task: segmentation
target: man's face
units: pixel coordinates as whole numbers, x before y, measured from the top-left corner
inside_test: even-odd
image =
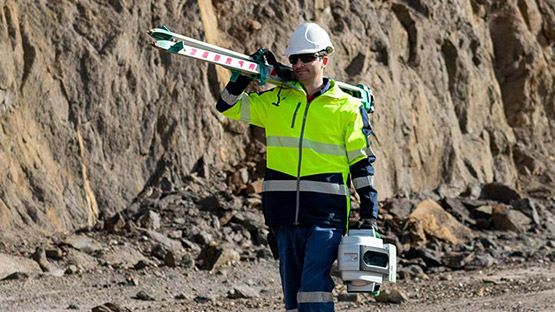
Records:
[[[290,56],[290,62],[292,62],[292,67],[295,75],[298,81],[302,84],[308,84],[314,82],[318,82],[322,80],[323,76],[323,70],[326,66],[328,61],[328,56],[309,57],[316,55],[313,53],[310,54],[298,55],[294,55]]]

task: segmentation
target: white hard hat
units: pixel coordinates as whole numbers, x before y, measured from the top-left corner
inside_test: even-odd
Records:
[[[311,53],[315,53],[324,50],[326,50],[329,55],[335,51],[328,34],[325,30],[315,23],[304,23],[297,28],[291,37],[289,45],[283,55],[290,55]]]

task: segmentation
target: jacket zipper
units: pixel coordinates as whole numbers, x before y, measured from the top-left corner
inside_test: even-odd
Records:
[[[307,100],[307,105],[305,109],[301,130],[299,142],[299,152],[298,169],[297,173],[296,194],[296,206],[295,221],[294,225],[299,225],[298,220],[300,204],[300,179],[301,171],[302,149],[302,145],[303,139],[306,120],[307,115],[310,104]]]
[[[294,112],[294,114],[292,120],[291,128],[294,128],[295,121],[296,119],[296,115],[301,104],[301,102],[298,102],[298,104]]]

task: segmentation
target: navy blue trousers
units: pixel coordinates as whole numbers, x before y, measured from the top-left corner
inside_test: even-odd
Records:
[[[310,312],[314,311],[323,312],[334,312],[334,307],[332,291],[335,285],[330,275],[331,267],[337,256],[337,251],[342,235],[342,230],[337,228],[330,228],[314,225],[303,225],[301,226],[280,226],[274,229],[279,251],[279,259],[280,273],[287,311]]]

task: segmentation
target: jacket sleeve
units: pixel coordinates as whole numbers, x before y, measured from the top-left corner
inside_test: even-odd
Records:
[[[216,108],[227,117],[236,120],[241,120],[260,127],[265,127],[266,114],[265,107],[258,93],[253,93],[247,94],[243,91],[247,88],[251,81],[249,77],[240,75],[235,82],[230,81],[223,90],[216,104]]]
[[[363,106],[361,106],[348,124],[346,134],[345,141],[352,179],[355,188],[361,200],[360,214],[362,218],[377,218],[378,214],[378,206],[377,191],[374,186],[374,169],[372,165],[376,158],[369,141],[368,137],[372,132],[371,126],[369,120],[368,115]]]

